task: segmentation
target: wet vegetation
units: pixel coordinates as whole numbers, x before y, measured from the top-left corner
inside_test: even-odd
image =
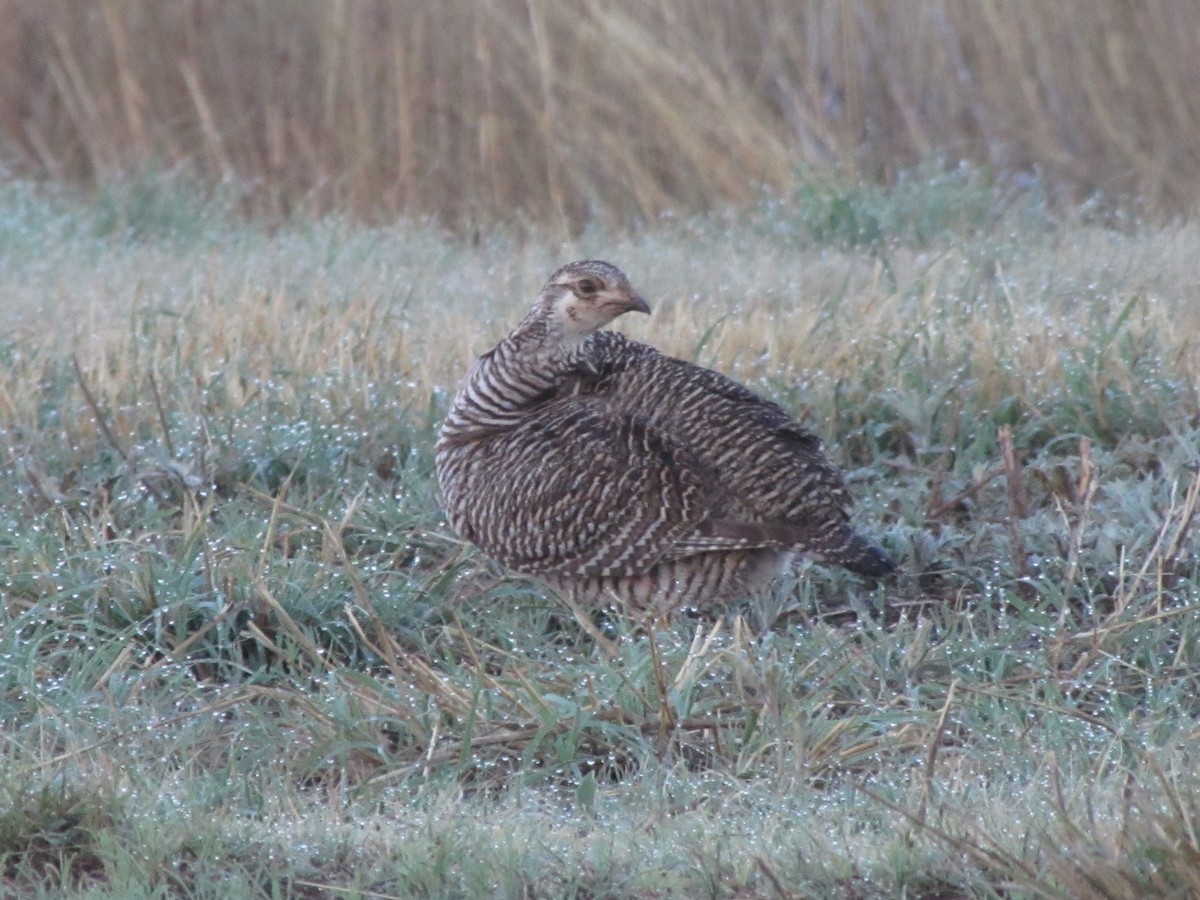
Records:
[[[971,169],[908,172],[895,191],[825,181],[769,198],[736,217],[711,214],[625,235],[594,229],[565,245],[492,233],[471,245],[415,225],[372,228],[331,219],[269,232],[245,225],[171,179],[149,180],[84,207],[18,183],[0,195],[0,289],[6,304],[0,358],[0,886],[23,896],[713,896],[1147,897],[1200,893],[1197,752],[1200,574],[1195,517],[1200,489],[1200,262],[1194,225],[1139,226],[1090,212],[1053,216],[1036,187],[1014,195]],[[877,585],[813,565],[717,621],[686,617],[650,634],[613,615],[581,619],[538,585],[506,576],[447,531],[432,478],[432,435],[466,363],[514,323],[552,267],[591,254],[621,264],[656,310],[622,329],[740,377],[806,417],[852,477],[862,524],[905,566],[903,577]]]

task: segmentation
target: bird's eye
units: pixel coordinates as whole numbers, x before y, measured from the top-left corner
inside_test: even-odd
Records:
[[[593,280],[588,278],[584,278],[577,282],[577,287],[580,293],[586,295],[590,295],[596,293],[598,289],[597,283]]]

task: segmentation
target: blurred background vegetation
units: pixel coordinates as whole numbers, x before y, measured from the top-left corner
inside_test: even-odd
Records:
[[[661,0],[652,4],[583,0],[509,0],[397,3],[380,0],[174,0],[170,3],[54,0],[0,0],[0,165],[8,175],[44,177],[95,190],[115,181],[176,172],[206,188],[226,191],[245,212],[274,218],[338,210],[369,221],[424,217],[462,232],[499,222],[578,228],[592,222],[618,226],[738,204],[832,175],[883,183],[922,160],[969,161],[1017,188],[1036,183],[1063,206],[1096,197],[1144,217],[1170,217],[1192,208],[1200,192],[1200,23],[1193,0],[1060,0],[1056,3],[940,0],[741,0]]]

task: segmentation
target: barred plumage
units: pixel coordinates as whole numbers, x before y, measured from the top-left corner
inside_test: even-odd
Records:
[[[877,577],[896,570],[888,556],[853,531],[847,520],[852,500],[838,471],[823,456],[818,439],[779,407],[718,373],[670,357],[619,334],[597,330],[624,312],[650,310],[621,271],[604,262],[583,260],[555,271],[519,327],[475,363],[456,397],[437,444],[437,471],[452,528],[506,566],[539,577],[590,605],[617,598],[632,610],[666,612],[678,606],[716,607],[759,589],[784,570],[797,552]]]

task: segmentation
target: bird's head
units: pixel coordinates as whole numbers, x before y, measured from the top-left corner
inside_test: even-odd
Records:
[[[637,311],[648,314],[651,309],[644,299],[631,285],[625,274],[611,264],[596,260],[571,262],[553,273],[539,295],[539,307],[568,339],[581,340],[626,312]]]

